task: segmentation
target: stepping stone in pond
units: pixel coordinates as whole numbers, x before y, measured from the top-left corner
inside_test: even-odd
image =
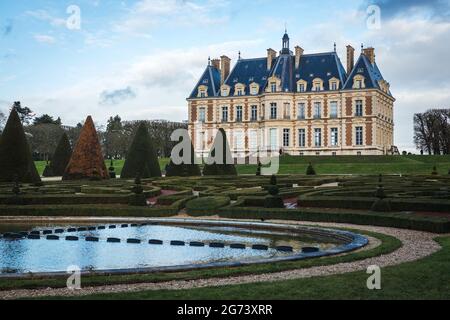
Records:
[[[88,227],[88,231],[95,231],[96,229],[96,227]]]
[[[204,243],[200,242],[190,242],[190,246],[193,247],[204,247],[205,245]]]
[[[73,236],[68,236],[64,239],[67,241],[78,241],[79,239],[79,237]]]
[[[68,231],[66,232],[72,233],[77,231],[77,229],[75,228],[70,228],[66,230]]]
[[[263,245],[255,244],[257,245],[253,245],[252,248],[253,250],[257,250],[266,251],[268,250],[268,246],[267,245]]]
[[[20,239],[24,238],[24,236],[20,234],[16,233],[5,233],[3,236],[3,238],[8,239],[17,240],[15,239]]]
[[[211,248],[224,248],[225,246],[225,244],[223,243],[210,243],[209,246]]]
[[[139,225],[135,224],[131,224],[130,227],[137,227]]]
[[[27,238],[30,240],[40,240],[40,235],[33,234],[29,234]]]
[[[60,239],[59,236],[53,235],[49,235],[45,238],[48,240],[58,240]]]
[[[116,226],[115,225],[111,225],[110,224],[109,229],[116,229]]]
[[[185,242],[181,241],[171,241],[171,246],[185,246]]]
[[[275,250],[282,252],[293,252],[293,247],[287,246],[279,246],[275,248],[277,249]]]
[[[150,240],[149,239],[149,244],[156,245],[163,245],[163,241],[154,239]]]
[[[77,229],[78,232],[82,232],[87,231],[87,228],[85,227],[81,227]]]
[[[231,244],[230,247],[232,249],[246,249],[246,245],[242,244]]]
[[[88,242],[99,242],[99,238],[95,237],[87,237],[84,239]]]
[[[24,237],[26,237],[30,234],[27,232],[23,232],[25,231],[17,233],[23,236]]]
[[[137,239],[127,239],[127,243],[134,244],[140,244],[141,242],[141,240]]]
[[[33,235],[40,235],[40,231],[31,231],[30,234]]]
[[[121,228],[128,228],[128,224],[123,224],[122,223]]]
[[[107,228],[104,226],[100,226],[96,228],[99,230],[104,230]]]
[[[109,243],[120,243],[121,241],[120,239],[116,238],[108,238],[107,241]]]
[[[45,230],[41,233],[43,233],[43,235],[48,235],[53,233],[53,231],[51,230]]]
[[[55,231],[55,234],[59,234],[64,233],[64,229],[55,229],[54,233]]]
[[[316,253],[320,251],[320,249],[315,247],[303,247],[302,249],[302,253]]]

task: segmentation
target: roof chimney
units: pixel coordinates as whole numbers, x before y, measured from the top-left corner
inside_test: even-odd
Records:
[[[277,55],[276,51],[272,49],[268,49],[267,52],[267,69],[270,71],[272,69],[272,65],[273,61],[277,56]]]
[[[224,84],[230,73],[230,69],[231,59],[228,57],[224,55],[222,56],[221,57],[221,65],[220,69],[221,73],[221,84]]]
[[[350,45],[348,45],[347,48],[347,74],[349,75],[352,71],[354,67],[354,59],[355,49]]]
[[[220,67],[221,60],[219,59],[215,59],[211,60],[211,62],[212,66],[216,68],[220,71],[221,68]]]
[[[375,49],[372,47],[367,48],[363,49],[363,53],[369,60],[372,65],[375,64]]]
[[[300,65],[300,61],[302,54],[303,56],[304,51],[300,46],[296,46],[295,49],[295,69],[298,69]]]

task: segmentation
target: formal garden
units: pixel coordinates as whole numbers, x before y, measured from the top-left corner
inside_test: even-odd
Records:
[[[0,248],[0,298],[32,297],[137,298],[187,299],[244,298],[256,299],[349,298],[363,299],[398,298],[448,298],[450,294],[450,159],[446,157],[411,156],[385,157],[337,157],[330,159],[315,157],[282,157],[280,171],[277,175],[261,176],[261,165],[207,164],[175,163],[169,159],[158,159],[145,123],[138,128],[125,160],[104,160],[92,118],[87,119],[77,143],[72,146],[63,134],[50,163],[34,163],[20,120],[13,110],[0,140]],[[67,261],[81,261],[83,274],[82,283],[85,290],[71,291],[66,288],[66,270],[54,266]],[[383,289],[373,291],[366,288],[366,267],[379,264],[383,271]],[[38,252],[83,253],[84,258],[61,257],[42,262],[32,251]],[[96,265],[88,258],[90,254],[105,259]],[[28,254],[29,259],[17,259],[13,251]],[[230,156],[226,143],[222,149],[224,159]],[[114,294],[107,290],[112,285],[118,286]],[[142,261],[142,256],[152,260],[153,264]],[[98,243],[97,252],[89,252]],[[222,130],[217,137],[226,138]],[[167,262],[160,261],[166,254]],[[116,260],[108,262],[112,255]]]

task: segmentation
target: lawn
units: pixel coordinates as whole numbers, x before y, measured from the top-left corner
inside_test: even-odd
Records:
[[[310,161],[318,174],[366,174],[370,175],[377,174],[431,174],[435,165],[440,174],[448,174],[450,167],[450,155],[445,156],[345,156],[333,157],[325,156],[311,157],[307,156],[301,157],[297,157],[285,156],[281,158],[280,169],[279,174],[304,174]],[[239,174],[255,174],[257,169],[256,165],[237,165]],[[116,173],[120,175],[125,160],[114,160],[114,166],[116,169]],[[39,160],[36,164],[39,173],[42,174],[45,167],[45,162]],[[170,160],[165,158],[159,160],[162,171]],[[106,161],[107,167],[111,164]]]
[[[443,246],[442,250],[422,260],[382,269],[382,290],[369,291],[366,286],[368,275],[362,271],[340,275],[264,283],[228,286],[224,287],[208,288],[174,291],[145,291],[134,293],[125,293],[94,295],[80,298],[82,299],[163,299],[204,300],[279,300],[344,299],[421,299],[450,299],[450,237],[444,237],[436,240]]]

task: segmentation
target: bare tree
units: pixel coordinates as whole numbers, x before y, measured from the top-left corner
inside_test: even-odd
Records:
[[[416,114],[414,117],[414,141],[418,149],[429,154],[450,154],[450,109],[433,109],[421,114]]]

